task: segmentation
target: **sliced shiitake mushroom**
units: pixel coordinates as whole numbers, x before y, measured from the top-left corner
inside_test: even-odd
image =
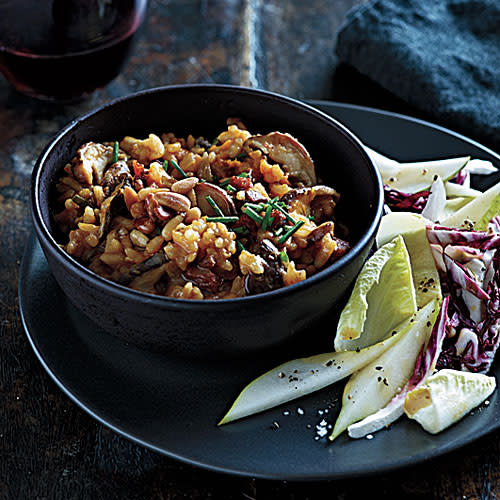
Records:
[[[324,219],[333,216],[335,206],[339,199],[339,195],[332,187],[321,185],[317,185],[312,187],[306,187],[291,189],[280,199],[289,206],[291,210],[306,216],[313,215],[317,223]]]
[[[122,160],[120,160],[110,166],[106,170],[100,184],[106,192],[111,192],[130,175],[130,170],[126,162]]]
[[[146,293],[157,294],[157,286],[158,284],[166,274],[166,273],[163,267],[157,267],[146,272],[140,275],[131,281],[128,286],[133,289],[139,291]]]
[[[263,260],[262,264],[264,268],[264,272],[258,275],[250,273],[246,275],[244,283],[246,294],[252,295],[266,292],[283,287],[283,277],[284,269],[280,258],[279,251],[273,243],[267,239],[263,239],[256,250],[255,253],[261,256]]]
[[[274,161],[282,165],[283,169],[288,173],[291,180],[309,187],[317,183],[314,164],[309,154],[302,144],[290,135],[278,132],[272,132],[266,135],[253,136],[246,140],[242,148],[247,152],[257,149],[261,151]]]
[[[144,261],[137,264],[128,269],[126,273],[122,274],[118,280],[118,284],[127,285],[140,276],[147,272],[159,267],[164,264],[167,260],[164,252],[160,251],[150,257]]]
[[[211,292],[212,293],[216,293],[223,286],[224,278],[218,275],[211,270],[194,264],[187,267],[182,276],[187,280],[191,282],[202,290]]]
[[[339,197],[338,193],[332,188],[328,186],[322,185],[318,185],[311,187],[307,187],[295,188],[288,191],[280,200],[290,205],[296,200],[301,199],[309,204],[318,196],[330,196],[335,197],[337,202]]]
[[[74,176],[79,183],[90,185],[100,183],[102,179],[105,168],[112,161],[113,155],[113,147],[104,145],[99,143],[89,142],[81,146],[78,150],[72,164],[72,171]]]
[[[87,206],[89,204],[88,200],[87,200],[78,194],[76,194],[72,197],[72,201],[82,208]]]
[[[336,237],[333,238],[336,244],[336,247],[334,251],[330,257],[330,262],[333,262],[337,260],[350,250],[350,244],[346,241]]]
[[[223,214],[227,216],[236,214],[236,209],[233,200],[226,191],[219,187],[207,182],[199,183],[194,188],[196,193],[198,206],[204,215],[213,216],[219,215],[209,202],[207,197],[211,198],[219,208]]]
[[[100,241],[108,230],[112,219],[116,214],[124,203],[123,196],[123,188],[126,179],[123,179],[115,188],[111,195],[104,200],[100,208],[99,218],[100,220],[100,226],[98,236]]]
[[[334,223],[331,221],[327,221],[317,227],[307,236],[307,240],[312,243],[315,243],[321,240],[325,235],[329,233],[333,236],[334,227]]]

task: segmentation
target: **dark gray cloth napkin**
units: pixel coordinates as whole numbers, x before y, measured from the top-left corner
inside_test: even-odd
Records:
[[[443,124],[461,131],[500,150],[500,0],[373,0],[350,11],[338,35],[336,46],[336,51],[339,61],[352,65],[361,73],[369,77],[394,94]]]

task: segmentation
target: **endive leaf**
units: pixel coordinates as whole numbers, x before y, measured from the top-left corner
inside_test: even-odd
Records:
[[[399,333],[400,337],[396,343],[379,357],[354,374],[347,383],[344,390],[342,408],[329,440],[333,440],[352,424],[359,421],[381,409],[402,389],[412,374],[418,354],[429,337],[439,311],[439,301],[435,299],[430,302],[411,319],[403,331]]]
[[[481,403],[493,392],[496,386],[495,378],[478,373],[473,373],[444,369],[431,376],[420,386],[407,394],[404,404],[404,410],[408,417],[413,419],[420,423],[425,430],[432,434],[436,434],[456,422]]]
[[[427,202],[421,214],[423,217],[428,219],[434,222],[439,221],[443,214],[446,201],[446,192],[444,184],[442,180],[438,175],[433,182]]]
[[[335,351],[343,351],[361,349],[387,338],[395,328],[410,317],[417,310],[416,301],[409,256],[402,238],[398,237],[382,247],[366,262],[357,278],[351,295],[339,318],[335,340]]]
[[[407,212],[393,212],[383,217],[376,238],[377,246],[381,246],[390,241],[398,235],[401,235],[404,239],[410,258],[412,272],[416,294],[416,301],[419,308],[436,298],[440,300],[442,296],[441,291],[440,280],[430,245],[427,237],[426,220],[420,215]]]
[[[385,407],[372,414],[360,421],[350,425],[347,429],[349,436],[355,438],[360,438],[377,431],[391,424],[404,414],[403,407],[407,394],[425,381],[434,372],[437,361],[441,353],[443,341],[446,336],[448,321],[448,311],[449,297],[446,297],[441,304],[441,308],[438,319],[434,324],[430,338],[426,345],[424,345],[417,358],[413,373],[401,391],[394,396]]]

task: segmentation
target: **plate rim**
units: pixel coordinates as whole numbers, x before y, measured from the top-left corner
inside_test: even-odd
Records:
[[[389,462],[381,466],[367,467],[361,471],[337,472],[315,475],[311,474],[293,475],[286,476],[273,473],[257,473],[239,468],[229,468],[212,464],[187,457],[157,446],[134,435],[107,421],[71,392],[50,367],[29,330],[24,301],[21,291],[22,287],[22,278],[26,275],[29,257],[38,243],[34,230],[32,231],[24,251],[19,272],[18,285],[19,313],[23,329],[34,353],[44,369],[59,388],[81,409],[96,421],[132,442],[172,459],[213,472],[226,474],[238,477],[249,477],[269,480],[302,482],[319,481],[329,481],[372,476],[376,474],[385,474],[405,469],[435,460],[440,457],[464,447],[484,437],[500,428],[500,418],[497,425],[492,425],[489,429],[473,434],[462,440],[440,446],[433,453],[423,452],[407,457],[394,463]],[[419,124],[453,136],[478,148],[495,158],[500,164],[500,155],[477,141],[445,127],[411,116],[371,107],[334,101],[320,100],[305,100],[312,106],[322,106],[349,109],[401,119]]]
[[[373,107],[335,101],[321,100],[307,100],[306,102],[311,105],[339,107],[347,109],[369,112],[373,114],[378,114],[416,123],[427,128],[431,128],[455,137],[471,144],[478,148],[483,150],[488,154],[495,157],[500,162],[500,153],[498,153],[474,139],[446,127],[423,119],[400,113]]]

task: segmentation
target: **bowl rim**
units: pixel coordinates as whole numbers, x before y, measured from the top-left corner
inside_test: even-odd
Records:
[[[344,125],[324,112],[302,101],[270,91],[242,86],[225,84],[210,84],[199,83],[159,86],[146,89],[113,99],[75,118],[53,136],[40,154],[35,164],[31,178],[30,201],[32,219],[38,239],[43,239],[57,258],[76,270],[76,274],[82,275],[94,285],[121,298],[133,298],[155,304],[168,306],[179,310],[196,307],[213,311],[214,306],[219,309],[230,308],[235,305],[263,301],[281,296],[285,297],[298,291],[303,290],[327,279],[345,266],[359,255],[375,235],[382,217],[384,200],[382,179],[378,170],[357,136]],[[230,93],[234,92],[258,96],[278,101],[314,116],[338,129],[352,144],[361,156],[365,158],[371,167],[378,192],[375,209],[375,214],[368,228],[352,248],[342,257],[326,268],[298,283],[270,291],[248,296],[223,299],[185,299],[161,296],[135,290],[102,277],[81,264],[60,247],[41,216],[41,205],[39,195],[40,179],[46,159],[58,142],[72,129],[89,118],[117,105],[142,96],[177,90],[191,90]]]

